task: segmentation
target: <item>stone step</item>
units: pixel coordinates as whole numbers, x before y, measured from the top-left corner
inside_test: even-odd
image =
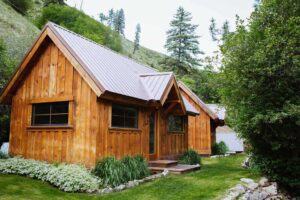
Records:
[[[165,168],[175,166],[178,164],[178,161],[174,160],[156,160],[152,161],[149,161],[148,163],[149,167],[156,167]]]
[[[171,173],[174,174],[182,174],[198,170],[200,169],[200,165],[185,165],[179,164],[174,166],[168,167],[149,167],[149,168],[152,173],[160,173],[166,169]]]

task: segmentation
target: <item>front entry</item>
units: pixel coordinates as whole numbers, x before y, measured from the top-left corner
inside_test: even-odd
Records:
[[[156,131],[156,113],[152,111],[149,117],[149,158],[150,160],[154,160],[157,159],[157,150],[156,138],[157,140]]]

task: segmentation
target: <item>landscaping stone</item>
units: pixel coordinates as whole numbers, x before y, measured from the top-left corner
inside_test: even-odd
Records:
[[[103,189],[99,192],[102,194],[108,194],[113,192],[113,189],[109,187]]]
[[[124,190],[126,187],[126,185],[122,184],[118,186],[113,189],[117,192]]]
[[[169,173],[169,172],[166,168],[162,173],[163,176],[167,176]]]
[[[225,200],[290,200],[292,199],[288,194],[283,192],[279,192],[278,189],[277,183],[273,182],[269,182],[267,178],[264,177],[260,179],[259,183],[255,183],[252,179],[247,178],[243,178],[240,180],[244,183],[243,184],[239,184],[229,190],[228,194],[222,199]]]
[[[245,178],[244,178],[239,179],[243,182],[248,183],[246,184],[253,183],[254,183],[254,180],[253,179]]]
[[[262,177],[259,182],[259,185],[263,187],[268,186],[268,184],[269,182],[267,178],[263,177]]]
[[[247,188],[251,190],[256,190],[254,189],[258,188],[259,184],[258,184],[254,182],[252,183],[248,183],[246,186]]]

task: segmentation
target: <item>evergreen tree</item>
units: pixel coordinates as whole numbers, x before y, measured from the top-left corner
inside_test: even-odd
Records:
[[[113,21],[114,26],[114,30],[119,33],[119,34],[124,35],[125,23],[125,17],[124,10],[122,9],[119,10],[118,9],[114,15],[114,23]]]
[[[107,17],[102,13],[100,13],[99,16],[100,22],[104,23],[108,18],[109,17]]]
[[[110,9],[109,12],[107,19],[107,25],[112,28],[113,28],[114,24],[115,13],[113,9]]]
[[[49,6],[47,5],[54,4],[65,5],[64,0],[44,0],[44,6]]]
[[[175,13],[174,18],[170,23],[171,28],[167,32],[167,38],[166,42],[165,47],[170,54],[170,55],[173,60],[171,64],[176,68],[172,69],[176,71],[180,74],[189,72],[197,65],[199,65],[199,59],[197,59],[197,55],[201,53],[198,46],[199,44],[198,40],[199,36],[196,35],[195,31],[198,25],[192,25],[191,22],[192,18],[191,13],[187,12],[182,7],[178,7],[176,15]]]
[[[136,29],[135,35],[134,46],[133,55],[135,52],[135,51],[139,49],[140,45],[139,42],[140,44],[140,37],[141,29],[140,24],[137,24]]]

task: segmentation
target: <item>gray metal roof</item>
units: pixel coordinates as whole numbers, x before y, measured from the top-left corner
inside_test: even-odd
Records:
[[[160,100],[163,94],[163,93],[173,76],[173,73],[171,72],[166,72],[162,73],[158,73],[144,74],[140,75],[140,78],[146,89],[150,97],[155,100]]]
[[[187,112],[194,114],[200,114],[194,106],[182,95],[181,94],[182,98],[182,101],[183,99],[184,105],[185,107]]]
[[[147,101],[152,100],[160,100],[169,82],[174,76],[172,72],[158,72],[153,68],[139,63],[133,60],[96,43],[79,35],[53,23],[49,22],[47,25],[61,41],[70,50],[72,54],[79,62],[93,79],[98,86],[106,91]],[[188,112],[198,114],[200,113],[183,97],[184,104]]]
[[[224,120],[225,118],[226,110],[223,106],[216,104],[207,104],[208,107],[217,115],[220,120]]]

